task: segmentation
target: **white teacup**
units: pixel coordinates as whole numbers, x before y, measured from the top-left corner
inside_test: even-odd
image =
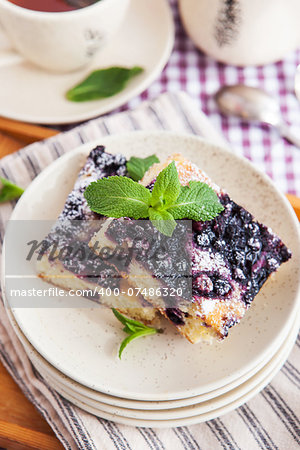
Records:
[[[101,0],[89,6],[80,9],[64,12],[41,12],[20,7],[6,0],[0,0],[0,23],[13,48],[27,60],[49,71],[66,72],[78,69],[88,64],[96,53],[103,47],[119,26],[124,16],[130,0]]]
[[[186,30],[190,37],[199,48],[209,55],[220,61],[231,64],[244,66],[249,65],[259,65],[277,61],[285,57],[288,52],[293,50],[300,46],[300,29],[299,25],[300,9],[300,0],[183,0],[179,0],[179,5],[181,17]]]

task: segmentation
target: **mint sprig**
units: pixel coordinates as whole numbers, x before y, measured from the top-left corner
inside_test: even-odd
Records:
[[[117,309],[112,308],[112,311],[115,316],[124,326],[123,331],[129,335],[122,342],[119,349],[119,358],[121,359],[122,354],[127,345],[133,340],[143,336],[152,335],[162,332],[155,328],[149,327],[140,322],[126,317],[116,310]]]
[[[23,194],[24,190],[20,187],[14,184],[5,178],[1,177],[0,178],[0,183],[2,184],[2,188],[0,188],[0,203],[2,203],[13,200],[18,198]]]
[[[159,174],[153,187],[152,192],[140,184],[126,177],[115,176],[102,179],[91,183],[87,188],[84,195],[91,210],[102,215],[115,218],[126,217],[137,219],[149,217],[154,226],[163,234],[171,237],[176,225],[175,219],[191,219],[195,221],[204,221],[213,219],[224,209],[219,200],[217,195],[211,187],[204,183],[197,181],[191,181],[188,186],[181,186],[174,161],[163,170]]]
[[[129,176],[135,181],[137,181],[141,180],[146,172],[154,163],[158,163],[160,162],[156,155],[155,156],[154,154],[150,156],[145,158],[133,157],[132,156],[126,164],[126,165]]]

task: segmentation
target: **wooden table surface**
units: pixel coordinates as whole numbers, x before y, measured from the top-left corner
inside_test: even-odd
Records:
[[[51,450],[61,449],[64,447],[55,436],[51,428],[35,408],[24,395],[18,386],[12,379],[0,362],[0,447],[15,450],[24,450],[28,449]],[[9,134],[4,133],[0,131],[0,158],[17,150],[30,142],[53,135],[57,132],[52,130],[21,124],[0,118],[0,129],[5,129]],[[293,196],[288,196],[295,209],[300,220],[300,200]]]

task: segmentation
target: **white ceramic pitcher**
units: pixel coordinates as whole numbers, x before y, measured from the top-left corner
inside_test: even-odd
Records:
[[[219,61],[240,66],[266,64],[283,59],[289,52],[300,46],[300,0],[179,0],[180,13],[185,29],[198,48]]]

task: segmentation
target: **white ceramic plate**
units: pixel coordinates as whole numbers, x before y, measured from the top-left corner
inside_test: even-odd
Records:
[[[153,411],[160,410],[171,410],[175,408],[180,408],[193,405],[198,405],[209,400],[219,398],[223,394],[227,392],[232,391],[237,387],[249,380],[254,375],[262,371],[268,361],[278,359],[278,354],[284,344],[281,343],[280,350],[277,349],[256,367],[244,375],[233,382],[226,385],[220,388],[201,395],[183,399],[170,401],[146,402],[135,400],[130,400],[107,395],[88,388],[78,383],[60,372],[47,362],[33,347],[23,334],[15,320],[10,308],[6,308],[7,313],[15,332],[22,344],[31,361],[44,377],[52,381],[56,385],[60,386],[63,391],[70,392],[76,392],[76,395],[86,399],[87,405],[90,399],[94,402],[104,411],[106,411],[107,406],[117,408],[122,410],[127,407],[130,410],[149,410]],[[287,334],[284,341],[288,338]]]
[[[98,308],[85,308],[87,300],[82,300],[82,309],[61,308],[63,300],[52,298],[53,308],[15,309],[14,315],[25,336],[45,359],[60,371],[83,385],[106,394],[130,399],[156,401],[173,400],[203,394],[226,385],[244,375],[267,358],[272,348],[277,349],[289,330],[299,303],[299,279],[300,243],[298,222],[291,207],[283,195],[279,193],[273,183],[246,160],[233,155],[229,151],[212,145],[197,137],[167,133],[149,133],[137,132],[108,138],[100,140],[112,152],[122,152],[127,155],[146,155],[155,152],[162,158],[173,152],[181,151],[206,171],[216,182],[227,190],[233,199],[247,208],[261,221],[272,227],[293,251],[293,258],[281,267],[277,274],[264,287],[240,325],[232,329],[229,337],[222,343],[192,345],[180,336],[170,326],[165,334],[138,340],[129,346],[121,362],[117,357],[117,348],[123,336],[120,325],[109,311]],[[30,186],[14,210],[13,219],[51,219],[57,216],[84,160],[86,154],[96,143],[90,143],[64,156],[47,168]],[[45,285],[41,280],[31,280],[37,288]]]
[[[128,12],[120,29],[110,42],[96,57],[90,66],[80,71],[66,74],[57,74],[44,71],[27,62],[17,58],[5,64],[0,62],[0,115],[5,117],[34,123],[53,124],[71,123],[86,120],[108,112],[124,104],[147,88],[159,75],[167,62],[173,46],[174,38],[174,27],[172,15],[167,0],[151,0],[151,7],[148,0],[132,0]],[[131,81],[123,91],[111,98],[94,101],[79,103],[71,102],[65,99],[65,92],[86,77],[93,70],[113,65],[130,66],[140,66],[144,68],[145,72]]]
[[[81,408],[97,416],[123,424],[134,426],[164,428],[190,425],[214,419],[233,410],[248,401],[257,394],[270,382],[280,369],[286,360],[293,346],[299,330],[299,316],[294,323],[287,338],[277,354],[266,366],[248,381],[235,389],[220,397],[213,399],[205,404],[196,405],[186,408],[179,408],[175,410],[147,412],[143,411],[123,410],[119,410],[114,407],[103,409],[94,402],[79,395],[74,391],[68,391],[54,380],[45,377],[50,385],[64,397]]]
[[[245,382],[241,382],[238,387],[229,391],[224,395],[218,395],[207,402],[201,402],[192,406],[184,405],[175,409],[165,409],[164,402],[155,402],[155,406],[160,405],[163,407],[158,411],[156,409],[148,412],[143,409],[137,409],[142,402],[135,402],[135,407],[124,408],[114,404],[107,404],[95,399],[92,401],[89,395],[82,394],[81,390],[78,390],[78,386],[71,383],[68,386],[56,377],[52,375],[53,370],[49,370],[49,364],[45,363],[27,340],[18,327],[9,309],[7,309],[8,315],[19,338],[33,364],[50,385],[71,401],[84,408],[90,407],[99,412],[96,414],[102,417],[102,413],[107,413],[113,415],[116,421],[128,418],[142,420],[157,420],[162,421],[162,426],[171,426],[165,424],[165,421],[177,419],[184,419],[196,416],[198,421],[203,421],[203,415],[225,407],[230,404],[239,399],[257,387],[263,388],[262,382],[266,385],[277,372],[286,360],[293,345],[299,329],[299,312],[287,336],[277,352],[264,366]]]
[[[271,379],[276,373],[287,358],[295,340],[299,327],[299,317],[297,317],[289,333],[284,342],[273,358],[264,365],[264,367],[248,380],[225,394],[212,398],[211,400],[188,406],[173,409],[148,411],[137,409],[120,408],[115,406],[105,404],[89,398],[81,394],[76,390],[62,385],[44,371],[38,363],[34,364],[41,374],[48,382],[50,386],[55,386],[63,396],[69,395],[86,405],[94,408],[117,416],[135,419],[150,420],[170,420],[196,416],[218,409],[231,403],[238,398],[240,398],[258,385],[263,381]]]

